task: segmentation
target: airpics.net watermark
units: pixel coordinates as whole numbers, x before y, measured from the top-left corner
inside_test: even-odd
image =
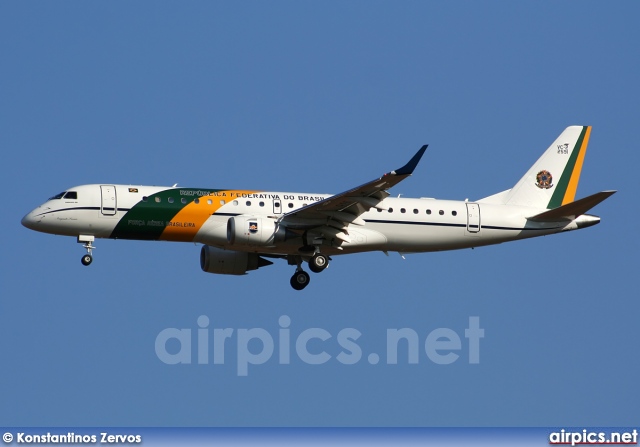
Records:
[[[363,334],[356,328],[343,328],[333,335],[330,331],[317,327],[296,331],[291,330],[291,318],[286,315],[279,316],[277,336],[263,328],[211,328],[209,316],[202,315],[197,318],[197,328],[165,328],[155,338],[155,352],[159,360],[168,365],[184,364],[215,365],[224,365],[235,361],[238,376],[248,376],[250,366],[263,365],[272,360],[281,365],[292,364],[292,353],[300,362],[310,365],[322,365],[333,360],[342,365],[352,365],[365,361],[372,365],[380,364],[381,356],[374,352],[369,353],[364,361],[363,347],[357,342]],[[383,361],[390,365],[401,363],[418,364],[421,358],[438,365],[450,365],[460,360],[464,344],[468,349],[468,364],[480,364],[480,341],[485,335],[478,316],[470,316],[463,335],[450,328],[436,328],[426,333],[409,328],[386,328],[386,355]]]

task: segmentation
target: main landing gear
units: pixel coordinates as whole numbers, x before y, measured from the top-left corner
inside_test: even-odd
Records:
[[[301,290],[305,288],[308,284],[310,280],[309,274],[303,270],[297,270],[291,278],[290,283],[292,287],[296,290]]]
[[[329,261],[328,257],[318,252],[312,256],[308,262],[310,270],[315,273],[319,273],[328,267]]]
[[[93,260],[92,255],[92,250],[96,248],[91,244],[95,240],[95,236],[85,236],[81,235],[77,239],[78,244],[84,242],[83,247],[87,250],[87,254],[83,255],[81,259],[81,263],[85,266],[87,266],[91,264]]]
[[[301,266],[302,262],[302,256],[295,256],[294,261],[297,266],[296,271],[290,281],[291,286],[296,290],[302,290],[309,284],[310,278],[309,274],[303,270]],[[310,270],[315,273],[320,273],[328,267],[329,263],[329,257],[317,251],[308,261],[309,267]]]

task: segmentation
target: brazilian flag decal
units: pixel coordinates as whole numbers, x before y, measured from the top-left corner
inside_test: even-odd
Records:
[[[114,238],[144,240],[160,240],[162,234],[175,216],[199,196],[194,193],[189,194],[190,190],[199,192],[203,190],[180,188],[182,189],[168,189],[149,196],[139,202],[127,212],[115,227],[110,237]],[[212,194],[218,190],[207,190]]]
[[[591,126],[584,126],[561,176],[556,186],[553,194],[548,204],[547,209],[553,209],[574,201],[575,196],[588,142],[590,134]]]

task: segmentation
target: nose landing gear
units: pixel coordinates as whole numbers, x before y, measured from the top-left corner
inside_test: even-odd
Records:
[[[77,239],[77,243],[84,243],[83,246],[87,251],[87,254],[83,255],[81,259],[81,263],[85,266],[91,265],[93,259],[92,256],[92,250],[97,248],[91,244],[95,240],[95,236],[80,235]]]

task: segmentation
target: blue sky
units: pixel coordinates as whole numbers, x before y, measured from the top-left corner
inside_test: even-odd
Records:
[[[203,2],[140,2],[3,2],[0,6],[0,141],[5,199],[3,248],[1,252],[0,349],[2,368],[0,419],[3,425],[126,426],[527,426],[638,425],[637,399],[639,394],[637,264],[637,136],[640,60],[637,2]],[[74,239],[31,232],[19,225],[23,215],[55,193],[82,183],[119,183],[337,193],[404,164],[423,143],[431,145],[412,177],[393,189],[392,194],[474,200],[511,187],[564,128],[573,124],[594,126],[577,197],[612,188],[620,191],[594,210],[603,223],[583,231],[466,251],[387,257],[380,253],[339,257],[300,294],[288,286],[292,268],[281,262],[243,277],[208,275],[199,270],[199,247],[189,244],[99,240],[91,268],[80,265],[81,248]],[[293,354],[290,365],[279,364],[277,353],[263,365],[251,365],[247,377],[237,376],[237,339],[232,339],[224,365],[166,365],[153,349],[157,335],[167,328],[190,329],[195,336],[200,315],[209,317],[209,328],[264,329],[278,342],[280,317],[289,316],[291,339],[309,328],[323,328],[333,337],[309,348],[330,353],[332,360],[322,365],[307,365]],[[418,364],[408,364],[401,349],[398,365],[368,363],[369,352],[384,355],[387,329],[412,328],[423,343],[430,331],[446,327],[461,336],[460,359],[449,365],[434,364],[421,349]],[[363,357],[355,366],[338,363],[336,335],[344,328],[358,329]],[[478,364],[469,364],[464,330],[475,315],[484,331]]]

